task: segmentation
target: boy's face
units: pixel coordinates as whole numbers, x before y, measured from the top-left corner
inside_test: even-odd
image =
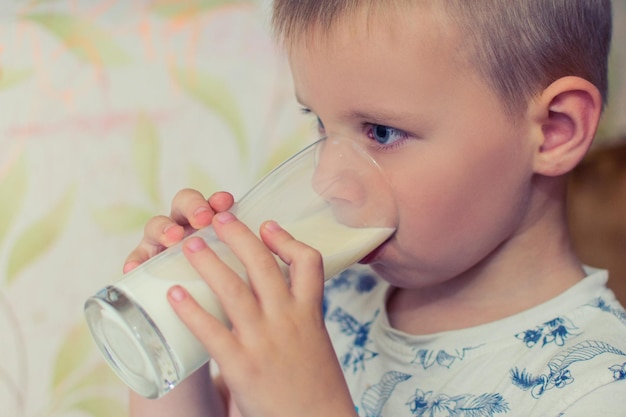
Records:
[[[495,252],[505,250],[509,239],[523,230],[532,173],[532,144],[527,139],[531,124],[522,118],[515,125],[506,117],[503,106],[497,97],[458,56],[463,50],[462,40],[456,39],[449,26],[431,12],[417,7],[388,18],[352,16],[340,21],[332,31],[312,43],[298,42],[288,51],[297,97],[303,106],[317,116],[326,136],[339,135],[358,142],[376,159],[392,183],[399,208],[399,226],[395,235],[368,260],[391,284],[411,288],[437,283],[467,271]]]

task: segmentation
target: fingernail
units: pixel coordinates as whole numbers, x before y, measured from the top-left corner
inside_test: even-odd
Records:
[[[186,248],[190,251],[192,252],[196,252],[206,247],[206,245],[205,241],[201,238],[197,237],[193,237],[193,238],[188,239],[185,243]]]
[[[276,221],[270,220],[271,221],[267,221],[264,226],[265,226],[266,230],[270,231],[271,232],[276,232],[282,230],[282,229]]]
[[[169,297],[175,302],[179,302],[183,301],[186,297],[186,292],[182,287],[178,286],[173,286],[175,287],[170,288],[168,292]]]
[[[219,213],[216,216],[218,222],[224,224],[232,222],[236,219],[234,215],[231,213],[227,211]]]
[[[163,233],[169,240],[173,240],[180,239],[181,236],[178,235],[181,233],[169,233],[172,231],[177,231],[176,226],[179,226],[175,224],[170,224],[163,228]]]
[[[204,223],[208,223],[210,220],[212,216],[212,214],[211,210],[207,207],[202,206],[195,210],[193,214],[194,218],[199,221]]]

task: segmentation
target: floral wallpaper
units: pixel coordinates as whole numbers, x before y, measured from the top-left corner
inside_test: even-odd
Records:
[[[229,189],[239,196],[264,173],[312,138],[312,125],[298,116],[284,57],[274,47],[267,27],[269,0],[0,0],[0,417],[122,417],[126,415],[126,388],[109,370],[90,340],[82,315],[83,300],[120,276],[123,259],[139,240],[144,222],[155,213],[169,213],[169,202],[179,188],[192,187],[207,191]],[[616,48],[612,58],[612,101],[603,123],[598,146],[626,134],[626,45],[626,0],[616,0]]]
[[[275,51],[267,29],[267,2],[203,0],[185,1],[44,0],[38,1],[1,2],[0,13],[0,417],[125,416],[126,390],[97,353],[84,325],[82,310],[84,299],[120,276],[123,259],[139,240],[144,222],[155,213],[169,213],[169,203],[177,190],[189,186],[208,191],[226,188],[240,194],[270,168],[303,145],[312,126],[298,116],[284,59]]]

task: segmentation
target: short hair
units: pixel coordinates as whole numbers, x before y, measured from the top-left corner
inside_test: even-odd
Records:
[[[435,5],[441,5],[451,22],[457,25],[461,36],[469,41],[462,53],[471,66],[498,95],[511,115],[519,114],[527,108],[528,102],[553,82],[565,76],[578,76],[594,84],[599,90],[605,105],[608,99],[608,61],[612,31],[612,13],[611,0],[368,0],[274,0],[272,23],[275,35],[284,44],[289,45],[305,36],[314,28],[330,30],[339,19],[364,8],[373,13],[426,2]]]

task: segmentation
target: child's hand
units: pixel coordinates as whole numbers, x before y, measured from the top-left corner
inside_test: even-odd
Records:
[[[214,194],[207,200],[200,192],[190,189],[183,189],[177,193],[172,202],[170,217],[164,216],[156,216],[150,219],[144,228],[144,235],[138,246],[127,256],[123,269],[124,273],[128,272],[155,255],[178,242],[194,231],[209,225],[215,213],[227,210],[233,205],[233,196],[226,192],[219,192]]]
[[[234,400],[245,417],[310,416],[355,416],[355,410],[324,324],[322,315],[323,273],[321,257],[317,251],[295,240],[274,222],[265,222],[260,231],[261,241],[229,212],[216,214],[212,222],[218,237],[228,245],[247,268],[249,279],[249,286],[215,255],[200,238],[189,238],[184,245],[184,253],[218,297],[232,324],[232,330],[203,310],[183,288],[176,286],[170,290],[168,296],[175,311],[203,344],[217,364]],[[289,266],[290,284],[285,279],[272,253],[276,253]]]

